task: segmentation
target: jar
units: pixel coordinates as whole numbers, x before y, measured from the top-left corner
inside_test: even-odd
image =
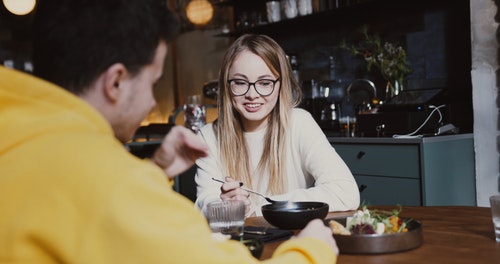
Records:
[[[298,0],[298,11],[301,16],[312,14],[313,10],[312,4],[312,0]]]
[[[298,15],[298,11],[297,0],[282,0],[281,2],[285,16],[288,19],[294,18]]]
[[[267,1],[266,4],[267,18],[269,23],[277,22],[281,20],[281,13],[280,2],[278,1]]]

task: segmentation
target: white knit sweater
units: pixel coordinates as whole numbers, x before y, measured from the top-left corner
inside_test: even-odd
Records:
[[[359,206],[360,198],[358,188],[352,173],[328,141],[325,135],[308,111],[297,108],[292,111],[290,124],[291,128],[287,151],[287,180],[286,193],[269,197],[275,200],[302,201],[320,201],[328,203],[330,211],[342,211],[355,209]],[[212,180],[212,178],[224,179],[220,163],[218,144],[214,133],[212,124],[208,124],[200,130],[199,136],[209,145],[209,156],[196,161],[198,168],[196,176],[197,190],[197,196],[196,205],[204,211],[209,202],[220,199],[220,190],[221,184]],[[245,134],[250,153],[252,170],[257,167],[264,147],[265,128],[258,131]],[[255,212],[257,216],[261,215],[260,207],[268,202],[262,198],[253,197],[254,202],[249,215]],[[268,175],[264,175],[264,181],[254,185],[254,190],[262,193],[266,192]]]

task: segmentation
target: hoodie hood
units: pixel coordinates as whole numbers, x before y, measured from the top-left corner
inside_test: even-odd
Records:
[[[98,111],[84,101],[73,94],[58,86],[29,74],[10,69],[0,66],[0,139],[0,155],[9,149],[40,135],[48,133],[64,131],[71,131],[92,130],[98,133],[109,134],[113,135],[111,127]]]

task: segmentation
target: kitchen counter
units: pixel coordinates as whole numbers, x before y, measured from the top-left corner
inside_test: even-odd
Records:
[[[476,205],[475,165],[473,135],[469,134],[450,135],[418,138],[358,138],[328,137],[329,141],[351,170],[359,187],[362,202],[372,205],[405,205],[409,206],[434,205]]]
[[[382,137],[342,137],[334,136],[335,134],[333,132],[325,131],[325,134],[331,143],[363,143],[398,144],[415,144],[433,142],[442,142],[455,140],[462,139],[473,139],[473,133],[462,134],[446,135],[437,136],[433,136],[418,138],[404,138]]]

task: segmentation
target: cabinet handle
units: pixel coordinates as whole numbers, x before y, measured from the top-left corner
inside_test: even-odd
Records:
[[[367,185],[361,184],[359,187],[359,192],[363,192],[367,187]]]
[[[357,159],[361,159],[366,153],[364,151],[360,151],[357,155]]]

